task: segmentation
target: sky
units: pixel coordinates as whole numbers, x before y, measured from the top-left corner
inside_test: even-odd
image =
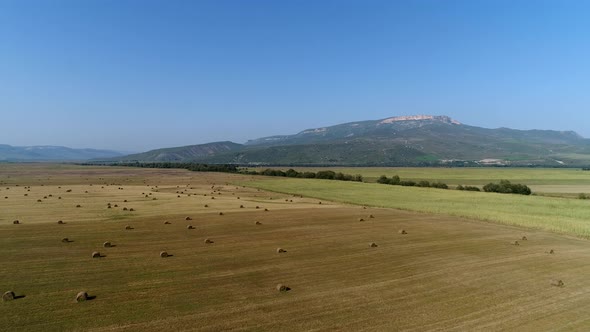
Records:
[[[279,134],[293,134],[306,129],[357,121],[418,114],[447,115],[468,125],[495,128],[573,130],[590,139],[590,1],[500,0],[383,0],[232,0],[191,1],[171,0],[0,0],[0,145],[60,145],[77,148],[100,148],[131,152],[227,140],[242,143],[249,139]]]

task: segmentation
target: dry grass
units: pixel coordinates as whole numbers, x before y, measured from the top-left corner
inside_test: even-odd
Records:
[[[10,171],[11,165],[0,165],[0,194],[9,198],[0,202],[0,246],[2,250],[0,276],[4,288],[20,291],[27,297],[0,306],[0,325],[16,331],[75,331],[266,330],[279,331],[326,330],[356,331],[429,330],[589,330],[590,323],[585,314],[590,309],[589,286],[586,276],[590,271],[590,246],[587,241],[536,230],[465,220],[456,217],[374,208],[369,212],[379,217],[361,224],[356,220],[369,214],[359,207],[307,198],[284,202],[290,196],[224,184],[245,178],[226,174],[212,174],[167,170],[29,165]],[[117,244],[104,259],[88,260],[90,253],[107,238]],[[186,232],[181,222],[164,225],[162,220],[181,220],[188,214],[199,220],[199,232]],[[138,210],[132,214],[107,208],[107,202],[121,202],[127,198]],[[78,290],[91,290],[96,299],[77,306],[71,302]],[[232,193],[240,196],[244,206],[268,206],[270,213],[250,208],[240,209]],[[221,194],[214,202],[205,197],[213,183]],[[64,196],[62,200],[52,199],[36,204],[35,199],[51,193]],[[530,239],[517,248],[507,244],[525,234]],[[145,199],[139,194],[157,189],[158,200]],[[285,293],[272,287],[279,282],[294,289]],[[175,256],[164,260],[156,255],[164,248]],[[289,248],[289,255],[279,256],[272,250],[279,247]],[[568,282],[563,287],[550,285],[552,278]],[[211,218],[213,210],[227,212],[224,218]],[[137,227],[135,232],[121,232],[126,223]],[[176,199],[177,184],[186,192],[182,199]],[[396,233],[404,227],[412,234],[402,238]],[[68,226],[55,227],[56,219],[68,220]],[[59,242],[64,235],[76,240],[66,245]],[[206,237],[215,240],[216,246],[200,243]],[[15,228],[9,222],[17,218],[25,223]],[[32,185],[29,198],[22,195],[28,185]],[[373,241],[380,245],[372,251],[366,246]],[[252,227],[258,220],[265,227]],[[84,209],[71,208],[78,202]]]

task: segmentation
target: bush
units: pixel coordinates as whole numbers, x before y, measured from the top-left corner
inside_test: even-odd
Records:
[[[405,181],[401,181],[398,183],[402,186],[414,186],[417,184],[413,181],[409,180]]]
[[[521,184],[513,184],[509,182],[511,181],[505,180],[501,180],[500,183],[489,183],[484,186],[483,189],[485,192],[508,193],[526,195],[530,195],[531,191],[529,187],[525,185]]]
[[[580,193],[578,196],[579,199],[589,199],[590,197],[589,195],[588,197],[588,195],[584,193]]]

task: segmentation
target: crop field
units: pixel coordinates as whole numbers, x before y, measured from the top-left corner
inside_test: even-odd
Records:
[[[557,330],[589,330],[590,299],[590,241],[537,229],[465,219],[439,209],[448,203],[439,194],[468,194],[478,198],[471,202],[467,196],[453,196],[454,207],[485,212],[490,198],[501,216],[505,199],[517,199],[513,196],[332,181],[274,178],[174,170],[34,164],[30,165],[0,165],[0,292],[14,291],[18,299],[0,302],[0,329],[10,331],[299,331],[303,330],[324,331]],[[520,196],[521,210],[508,211],[513,216],[540,208],[537,200],[553,205],[556,214],[587,232],[582,220],[587,217],[589,200]],[[387,201],[436,207],[429,214],[402,210]],[[92,299],[77,303],[75,297],[84,290]],[[278,284],[291,288],[287,291],[277,291]],[[101,258],[92,258],[94,251],[100,252]],[[159,257],[163,250],[170,256]]]
[[[428,168],[406,167],[361,167],[357,168],[328,168],[332,171],[348,174],[361,174],[367,182],[375,182],[379,176],[384,175],[388,176],[399,175],[402,179],[415,181],[424,180],[435,182],[440,181],[453,186],[460,185],[467,185],[482,186],[490,182],[497,182],[501,180],[508,180],[512,182],[526,184],[534,191],[540,193],[562,193],[567,194],[590,193],[590,172],[572,168],[505,168],[501,167],[477,168]],[[293,168],[299,172],[309,171],[316,172],[325,168],[299,167]]]

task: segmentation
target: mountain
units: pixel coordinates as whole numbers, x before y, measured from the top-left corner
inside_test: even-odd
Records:
[[[191,161],[207,163],[231,163],[245,165],[334,165],[367,166],[436,165],[475,165],[479,164],[569,166],[590,164],[590,141],[571,131],[531,130],[518,130],[506,128],[490,129],[466,125],[446,116],[417,115],[413,116],[397,116],[384,119],[354,122],[319,128],[308,129],[293,135],[283,135],[266,137],[250,140],[243,145],[229,142],[220,142],[176,148],[155,150],[122,158],[114,158],[118,160],[156,161]]]
[[[31,146],[19,147],[1,144],[0,145],[0,161],[83,161],[98,158],[109,158],[122,156],[125,154],[115,151],[91,149],[76,149],[59,146]]]
[[[142,153],[128,155],[120,158],[110,158],[119,161],[147,161],[170,162],[177,161],[198,160],[230,152],[238,151],[242,149],[243,145],[227,141],[223,142],[216,142],[198,145],[194,145],[179,147],[157,149]]]

